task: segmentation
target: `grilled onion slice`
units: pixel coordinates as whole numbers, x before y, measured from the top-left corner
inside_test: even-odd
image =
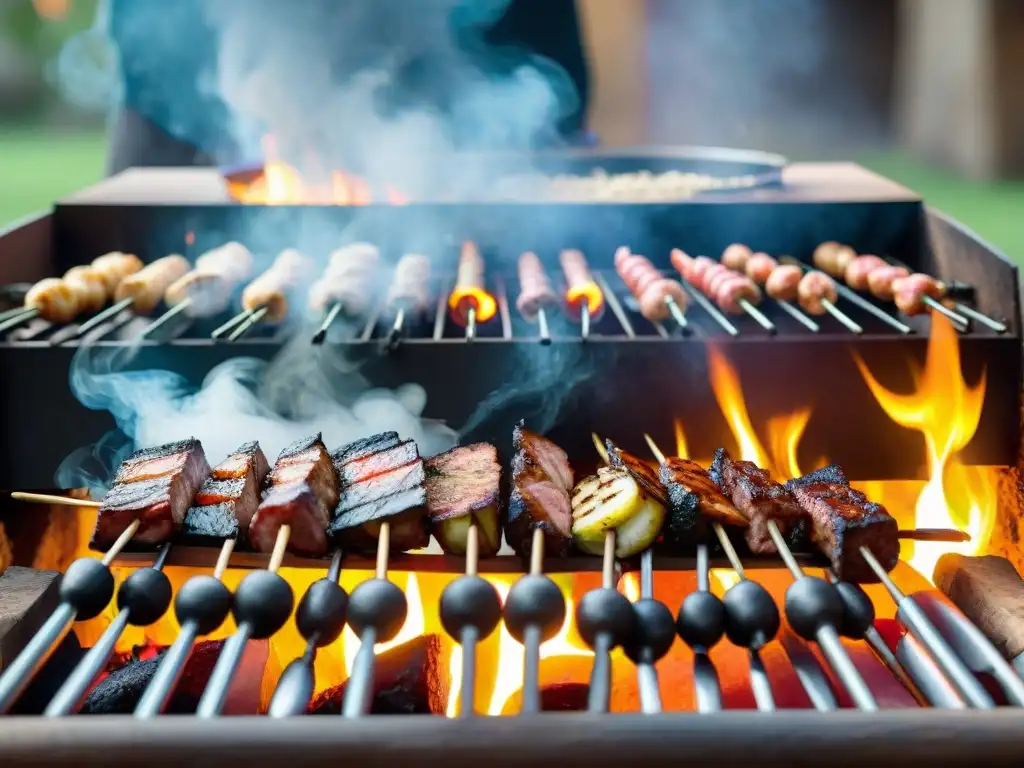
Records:
[[[573,522],[572,532],[577,547],[586,553],[600,555],[603,551],[605,534],[610,530],[616,530],[616,556],[623,558],[635,555],[652,544],[660,533],[665,517],[665,507],[652,497],[645,494],[630,473],[624,469],[602,467],[595,476],[587,477],[576,486],[572,494]]]
[[[496,504],[466,515],[447,519],[435,524],[433,532],[443,550],[447,553],[455,555],[462,555],[466,554],[468,530],[472,519],[477,523],[479,538],[479,554],[483,557],[493,556],[497,553],[501,543],[501,529],[498,508]]]

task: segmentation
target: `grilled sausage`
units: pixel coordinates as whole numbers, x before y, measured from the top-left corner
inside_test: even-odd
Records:
[[[518,273],[520,285],[520,294],[516,302],[516,307],[523,317],[530,322],[534,322],[540,309],[558,305],[560,299],[554,290],[539,258],[535,253],[527,252],[521,255],[518,262]]]
[[[118,285],[115,292],[115,301],[121,301],[128,298],[133,298],[132,310],[137,314],[148,315],[154,311],[163,299],[165,292],[171,284],[189,272],[191,265],[185,257],[175,254],[157,260],[147,265],[141,270],[124,278]]]
[[[823,301],[827,301],[833,304],[837,301],[838,297],[836,285],[833,279],[822,271],[815,270],[807,273],[801,280],[798,287],[798,296],[800,305],[808,314],[817,316],[825,314],[826,310]]]
[[[281,252],[270,267],[247,285],[243,291],[241,301],[244,309],[251,310],[266,308],[265,320],[272,323],[279,322],[287,317],[288,309],[288,294],[301,280],[311,263],[307,257],[292,248]]]
[[[816,267],[834,278],[843,279],[847,268],[856,257],[856,253],[851,247],[832,241],[819,244],[813,255],[813,262]]]
[[[740,314],[744,311],[740,301],[745,300],[753,304],[759,303],[762,297],[761,291],[755,283],[744,275],[733,273],[732,277],[723,281],[718,287],[714,294],[710,296],[719,308],[729,314]]]
[[[140,271],[144,266],[143,262],[136,255],[117,252],[112,252],[98,257],[92,261],[92,265],[97,271],[104,284],[108,298],[114,295],[118,284],[125,278]]]
[[[62,279],[67,286],[75,293],[77,310],[76,314],[91,314],[100,311],[107,302],[108,294],[106,290],[105,283],[98,270],[92,266],[76,266],[67,271]]]
[[[721,263],[729,269],[739,272],[744,272],[750,259],[754,255],[751,249],[745,245],[739,244],[732,244],[726,248],[722,255]]]
[[[230,242],[224,245],[206,252],[197,259],[195,265],[195,271],[203,273],[218,274],[233,286],[237,285],[246,280],[253,273],[254,259],[250,251],[243,245],[237,242]]]
[[[903,278],[899,278],[891,284],[894,295],[894,300],[899,311],[909,316],[924,314],[930,310],[924,302],[925,297],[936,300],[941,299],[944,293],[942,285],[935,279],[925,274],[915,273]]]
[[[394,313],[401,309],[416,315],[424,315],[429,309],[429,286],[430,264],[428,257],[420,254],[406,254],[399,261],[395,268],[388,294],[388,309]]]
[[[577,317],[581,316],[584,301],[591,316],[596,318],[603,307],[603,295],[592,276],[584,254],[577,250],[568,249],[561,252],[560,261],[567,284],[566,299],[570,312]]]
[[[765,283],[765,291],[771,298],[782,301],[792,301],[798,298],[798,290],[803,274],[802,268],[794,265],[780,265],[773,270]]]
[[[743,272],[758,285],[764,285],[776,267],[778,267],[778,263],[774,258],[767,254],[759,252],[752,255],[747,261],[745,270],[736,270]]]
[[[485,276],[485,262],[474,242],[467,241],[462,244],[455,288],[449,298],[449,309],[454,320],[464,327],[468,324],[470,309],[474,310],[477,321],[489,319],[493,314],[495,302],[486,291]]]
[[[46,278],[33,285],[26,295],[24,301],[24,307],[38,310],[40,317],[54,324],[65,324],[71,322],[77,315],[79,311],[76,291],[63,280],[58,278]]]
[[[376,282],[379,271],[380,253],[376,246],[368,243],[354,243],[337,250],[330,255],[328,266],[323,275],[311,289],[308,298],[310,310],[321,312],[331,304],[340,303],[344,312],[351,317],[362,317],[369,311],[376,289]]]
[[[893,288],[893,283],[900,278],[908,277],[910,273],[908,269],[898,266],[887,265],[873,270],[869,273],[867,280],[870,293],[881,301],[892,301],[894,297]]]
[[[689,298],[684,289],[677,281],[662,277],[647,287],[638,298],[639,307],[643,317],[652,322],[659,322],[667,320],[671,315],[668,299],[672,299],[681,311],[685,312],[689,302]]]
[[[876,269],[888,266],[887,262],[875,255],[857,256],[847,267],[844,274],[845,283],[852,289],[858,291],[865,291],[868,287],[868,276]]]

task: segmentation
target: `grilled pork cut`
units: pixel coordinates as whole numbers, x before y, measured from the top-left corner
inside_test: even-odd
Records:
[[[718,449],[709,472],[710,476],[749,522],[746,534],[746,541],[751,551],[756,554],[775,554],[777,550],[768,530],[768,521],[774,521],[784,537],[799,537],[806,522],[806,515],[788,490],[773,480],[768,472],[747,461],[734,461],[724,449]]]
[[[898,563],[900,549],[897,522],[883,506],[869,501],[864,494],[852,488],[839,465],[833,465],[788,482],[787,486],[798,503],[810,516],[812,541],[830,561],[833,571],[839,579],[852,582],[877,583],[878,579],[859,551],[862,546],[868,548],[886,571],[891,571]]]
[[[98,511],[96,527],[91,542],[91,547],[106,550],[135,519],[140,520],[140,527],[132,539],[141,543],[159,543],[168,540],[182,523],[197,491],[207,477],[209,467],[200,441],[192,439],[138,451],[128,458],[119,468],[112,486]]]
[[[697,463],[688,459],[671,457],[665,460],[659,471],[660,480],[667,490],[669,519],[665,532],[666,540],[674,544],[691,543],[708,535],[704,521],[735,527],[747,527],[748,521],[724,495],[706,470]]]
[[[471,521],[477,525],[479,536],[479,550],[482,557],[497,554],[501,541],[501,530],[499,517],[501,468],[495,446],[483,442],[471,445],[457,447],[425,461],[427,508],[436,538],[444,551],[453,554],[464,554],[466,550],[466,538]]]
[[[333,468],[330,455],[319,433],[294,443],[284,450],[267,476],[268,486],[249,526],[249,538],[255,549],[262,552],[272,552],[280,529],[284,525],[290,526],[289,551],[302,556],[319,557],[326,553],[327,545],[326,529],[330,518],[330,511],[337,502],[339,494],[339,482]]]
[[[386,432],[363,439],[335,451],[331,458],[340,480],[340,498],[329,526],[328,534],[332,540],[350,550],[376,552],[381,522],[389,523],[391,552],[402,552],[426,547],[429,542],[429,532],[424,465],[414,440],[402,441],[396,432]]]
[[[260,502],[260,490],[270,469],[266,458],[257,442],[250,442],[240,447],[214,468],[198,492],[193,505],[186,514],[181,531],[182,536],[189,540],[201,539],[212,541],[238,537],[239,533],[246,536],[252,518]]]
[[[572,515],[571,494],[573,486],[573,472],[566,453],[554,443],[528,430],[520,423],[513,432],[512,486],[505,525],[506,542],[520,555],[529,556],[534,528],[543,529],[545,541],[545,554],[559,557],[568,553],[572,540]]]

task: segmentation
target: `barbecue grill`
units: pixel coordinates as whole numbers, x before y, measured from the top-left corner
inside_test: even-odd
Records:
[[[551,559],[529,565],[504,554],[472,564],[452,555],[409,554],[378,561],[354,555],[323,560],[237,551],[222,576],[236,595],[244,576],[281,569],[297,603],[315,590],[296,628],[271,585],[252,578],[235,616],[249,643],[231,625],[206,638],[193,626],[196,653],[181,657],[182,691],[168,711],[200,711],[200,717],[0,718],[0,759],[51,764],[163,764],[204,758],[241,763],[413,760],[460,765],[484,759],[510,765],[551,758],[577,765],[639,760],[658,765],[690,760],[773,765],[854,764],[897,756],[906,765],[1019,762],[1024,684],[1006,661],[1016,655],[967,605],[950,602],[904,562],[889,582],[860,589],[828,588],[822,559],[736,556],[713,541],[688,553],[653,550],[611,572],[601,558]],[[412,201],[400,206],[240,205],[217,171],[202,169],[133,170],[77,194],[0,236],[0,282],[26,284],[111,251],[135,252],[146,262],[176,251],[191,257],[232,239],[267,257],[301,241],[305,250],[336,248],[330,237],[375,243],[389,259],[416,250],[434,258],[433,313],[403,326],[398,342],[382,303],[358,323],[328,325],[323,347],[354,361],[372,386],[417,382],[427,391],[427,416],[459,427],[491,393],[546,368],[545,356],[562,356],[575,371],[546,432],[579,466],[594,467],[593,430],[637,455],[650,456],[644,433],[663,449],[676,444],[675,423],[683,424],[694,455],[735,444],[730,418],[716,407],[708,360],[718,354],[741,380],[748,420],[755,425],[805,406],[814,412],[798,446],[802,465],[825,455],[857,482],[927,480],[918,432],[896,426],[864,378],[857,361],[894,392],[914,390],[909,363],[924,367],[935,320],[903,317],[892,307],[846,292],[836,305],[861,333],[834,316],[810,318],[797,308],[766,300],[758,316],[725,317],[694,290],[685,325],[645,321],[611,264],[614,247],[626,243],[668,273],[670,248],[714,255],[738,241],[806,263],[818,242],[835,239],[958,285],[957,307],[973,321],[956,332],[964,381],[985,380],[985,398],[973,438],[958,456],[965,465],[1013,468],[1020,454],[1021,322],[1016,267],[970,233],[895,184],[850,164],[751,165],[752,158],[715,158],[741,167],[740,171],[702,170],[753,179],[747,186],[673,201],[544,202]],[[106,565],[77,566],[59,589],[57,574],[10,567],[0,584],[19,596],[13,631],[0,635],[0,671],[33,642],[58,647],[24,696],[24,713],[67,714],[79,710],[90,679],[104,673],[87,709],[133,712],[186,627],[162,616],[189,577],[214,571],[218,550],[173,543],[155,552],[116,546]],[[54,470],[67,455],[115,427],[108,414],[85,409],[67,389],[67,369],[82,344],[102,349],[138,345],[132,367],[172,369],[196,384],[216,365],[237,355],[270,359],[287,344],[311,342],[317,324],[255,325],[233,341],[211,336],[227,315],[195,321],[181,317],[139,340],[154,318],[113,317],[84,335],[37,319],[0,339],[4,420],[0,488],[50,491]],[[602,289],[606,308],[585,327],[555,315],[544,332],[515,315],[516,256],[535,250],[554,275],[561,248],[583,250]],[[9,501],[6,530],[18,562],[67,570],[90,526],[92,512],[52,509],[32,523]],[[224,716],[187,696],[215,687],[224,692],[254,674],[266,687],[232,703],[242,715],[304,701],[304,678],[283,668],[305,654],[316,671],[319,714],[340,713],[342,722]],[[469,334],[447,312],[461,241],[474,241],[486,259],[497,312]],[[543,406],[555,380],[498,404],[462,437],[507,448],[514,423]],[[346,638],[313,654],[320,637],[338,629],[337,581],[347,591]],[[523,682],[495,706],[501,664],[521,663]],[[202,659],[238,651],[239,669],[226,676]],[[208,596],[177,615],[184,626],[217,601]],[[644,159],[594,156],[611,173]],[[57,644],[75,609],[84,622]],[[470,717],[477,713],[528,712],[521,718]],[[392,644],[358,654],[359,639]],[[104,710],[94,697],[102,685],[114,706]],[[672,168],[672,156],[658,156],[647,168]],[[625,611],[614,586],[641,607]],[[463,716],[397,718],[397,712]],[[410,637],[406,612],[421,622]],[[118,582],[118,606],[106,606]]]

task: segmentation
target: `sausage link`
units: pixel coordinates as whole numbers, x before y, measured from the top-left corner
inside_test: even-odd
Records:
[[[847,268],[856,257],[856,253],[851,247],[832,241],[819,244],[813,255],[813,262],[816,267],[827,274],[838,279],[844,279]]]
[[[58,278],[46,278],[33,285],[26,295],[24,301],[24,307],[38,310],[40,317],[54,324],[66,324],[75,319],[79,312],[76,291],[63,280]]]
[[[887,265],[873,270],[869,273],[867,280],[870,293],[881,301],[892,301],[894,297],[893,284],[896,280],[910,276],[909,270],[900,266]]]
[[[744,310],[740,302],[744,299],[752,304],[759,303],[762,297],[761,292],[757,285],[744,275],[732,273],[732,277],[722,282],[715,293],[710,297],[719,308],[729,314],[742,314]]]
[[[798,296],[801,307],[809,314],[817,316],[823,315],[827,311],[822,300],[827,300],[833,304],[837,301],[838,295],[835,282],[830,276],[821,271],[814,270],[807,273],[801,280],[798,287]]]
[[[497,304],[493,297],[486,291],[485,274],[485,262],[474,242],[466,241],[462,245],[455,288],[449,298],[450,313],[456,322],[464,326],[468,324],[470,309],[474,310],[478,321],[488,321],[497,310]]]
[[[774,258],[767,254],[759,252],[752,255],[748,260],[746,264],[745,274],[758,285],[764,285],[776,267],[778,267],[778,263]]]
[[[169,286],[189,272],[191,265],[185,257],[175,254],[157,260],[149,264],[139,271],[124,278],[118,285],[115,292],[115,301],[121,301],[128,298],[133,298],[132,310],[139,315],[149,315],[159,306]]]
[[[289,305],[287,293],[295,288],[311,265],[311,260],[303,254],[292,248],[281,252],[270,267],[247,285],[243,291],[241,300],[243,308],[247,310],[266,309],[264,317],[267,322],[279,322],[287,317]]]
[[[858,291],[865,291],[868,287],[868,278],[871,272],[877,269],[888,266],[887,262],[875,255],[863,255],[855,258],[847,267],[844,274],[845,283],[852,289]]]
[[[429,311],[429,291],[430,261],[427,256],[419,254],[405,254],[399,261],[395,268],[387,299],[389,310],[393,312],[403,309],[415,315],[421,315]]]
[[[254,259],[250,251],[243,245],[237,242],[231,242],[206,252],[197,259],[195,265],[195,271],[208,274],[215,274],[221,276],[232,286],[241,283],[251,275],[254,264]]]
[[[744,272],[750,259],[754,255],[752,251],[748,246],[740,244],[732,244],[726,248],[721,257],[721,263],[729,269],[739,272]]]
[[[539,310],[558,305],[559,299],[558,295],[554,290],[542,263],[538,256],[532,252],[525,252],[520,257],[518,263],[518,272],[520,287],[520,293],[516,303],[516,307],[523,317],[530,322],[535,322]]]
[[[77,314],[92,314],[100,311],[106,303],[108,296],[104,282],[99,270],[92,266],[77,266],[68,270],[62,278],[66,285],[76,294]]]
[[[894,300],[899,310],[909,316],[924,314],[930,310],[924,302],[925,297],[937,300],[943,297],[943,289],[941,284],[933,278],[925,274],[915,273],[906,277],[900,278],[893,282]]]
[[[687,309],[689,298],[684,288],[676,281],[664,277],[647,286],[638,298],[641,315],[650,322],[661,322],[667,320],[671,315],[667,299],[672,299],[683,313]]]
[[[98,272],[103,281],[108,298],[114,295],[118,284],[125,278],[140,271],[144,266],[143,262],[136,255],[117,252],[113,252],[98,257],[92,261],[92,265]]]
[[[578,250],[569,249],[561,251],[560,260],[567,286],[566,297],[569,313],[578,318],[582,313],[584,302],[593,319],[603,310],[603,294],[593,278],[584,254]]]
[[[780,265],[773,270],[765,283],[765,291],[771,298],[782,301],[792,301],[798,298],[798,288],[804,273],[800,267],[793,265]]]
[[[680,249],[672,249],[670,253],[670,261],[673,266],[686,281],[696,285],[692,279],[695,264],[695,260]]]

